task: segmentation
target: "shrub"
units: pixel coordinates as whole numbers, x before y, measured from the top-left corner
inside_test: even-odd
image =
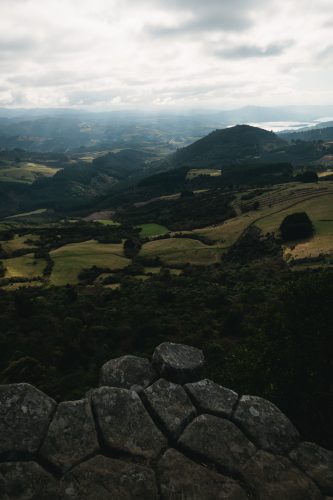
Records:
[[[286,216],[282,223],[280,227],[281,236],[284,241],[289,241],[303,239],[308,238],[312,236],[314,232],[313,224],[306,212],[299,212],[301,213],[296,213]]]

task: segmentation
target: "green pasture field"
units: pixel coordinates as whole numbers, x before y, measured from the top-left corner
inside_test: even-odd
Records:
[[[60,170],[59,168],[52,168],[48,166],[40,164],[28,162],[26,163],[21,163],[17,166],[11,165],[0,168],[0,182],[18,182],[32,184],[38,177],[51,177],[56,174],[56,172]]]
[[[147,224],[139,225],[138,227],[140,230],[140,236],[144,238],[147,238],[167,234],[169,231],[166,227],[161,225],[152,223],[153,224]]]
[[[43,259],[35,259],[33,253],[22,256],[8,259],[2,261],[6,269],[5,278],[34,278],[42,276],[44,270],[47,262]]]
[[[37,235],[31,234],[27,234],[22,236],[15,235],[13,239],[12,240],[4,241],[0,241],[0,243],[3,249],[6,253],[10,255],[11,254],[15,251],[21,249],[29,248],[33,248],[34,246],[33,242],[34,242],[38,241],[39,237]],[[28,239],[32,241],[32,243],[27,243]]]
[[[67,284],[74,284],[78,283],[78,274],[83,270],[95,266],[107,268],[114,270],[123,268],[130,264],[130,260],[123,256],[123,244],[101,244],[94,240],[90,240],[85,242],[65,245],[55,250],[50,253],[51,257],[54,262],[54,266],[50,280],[51,284],[59,286]]]
[[[208,246],[199,241],[188,238],[168,238],[170,239],[152,241],[147,243],[142,247],[140,255],[149,258],[159,257],[163,263],[171,265],[180,265],[188,263],[195,265],[207,265],[219,263],[222,253],[221,247],[216,247]]]

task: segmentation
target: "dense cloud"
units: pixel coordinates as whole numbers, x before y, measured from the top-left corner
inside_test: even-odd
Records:
[[[285,2],[273,0],[133,0],[24,0],[0,0],[0,106],[81,106],[99,109],[122,108],[173,107],[177,108],[228,107],[249,104],[272,104],[333,103],[333,56],[331,43],[333,26],[333,3],[329,0],[292,0]]]

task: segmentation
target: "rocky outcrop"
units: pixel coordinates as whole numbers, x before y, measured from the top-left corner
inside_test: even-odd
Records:
[[[50,398],[28,384],[0,385],[0,500],[203,500],[282,500],[330,500],[333,496],[333,453],[312,443],[301,442],[297,431],[286,416],[272,402],[253,396],[242,396],[207,379],[199,380],[204,364],[203,352],[192,347],[168,343],[164,343],[155,350],[152,363],[147,359],[128,356],[109,361],[102,367],[100,377],[101,387],[90,391],[85,399],[57,404]]]

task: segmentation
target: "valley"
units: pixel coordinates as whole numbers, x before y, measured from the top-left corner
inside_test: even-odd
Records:
[[[0,382],[7,383],[29,381],[57,399],[81,397],[95,381],[96,364],[129,351],[141,355],[149,355],[156,344],[165,340],[192,344],[205,349],[210,368],[206,375],[243,393],[257,393],[274,401],[295,420],[305,437],[324,443],[333,443],[333,437],[327,425],[333,415],[327,400],[331,385],[325,375],[330,359],[328,327],[331,321],[330,302],[320,305],[322,296],[331,297],[333,250],[333,183],[326,153],[331,150],[330,144],[307,143],[291,143],[259,129],[243,126],[214,133],[179,152],[158,160],[155,153],[124,149],[59,157],[21,152],[22,165],[34,163],[56,170],[53,176],[46,175],[30,182],[0,181],[3,196],[0,205],[0,319],[5,328],[0,340]],[[280,227],[287,215],[306,212],[314,232],[306,239],[282,240]],[[323,427],[314,426],[318,417],[313,401],[321,411]],[[314,328],[319,329],[314,351],[312,333]],[[15,164],[12,151],[1,154]]]

